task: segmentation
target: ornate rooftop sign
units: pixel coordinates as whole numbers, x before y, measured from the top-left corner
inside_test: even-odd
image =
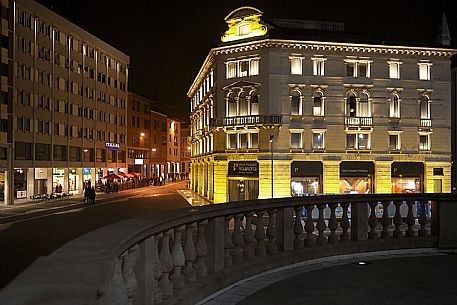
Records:
[[[267,25],[262,24],[261,20],[262,12],[255,8],[251,7],[241,7],[231,12],[225,19],[225,20],[228,25],[229,29],[223,34],[221,38],[222,42],[228,42],[258,36],[264,36],[267,32]]]

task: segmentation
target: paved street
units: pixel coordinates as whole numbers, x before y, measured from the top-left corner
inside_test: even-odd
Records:
[[[48,255],[56,249],[69,241],[98,228],[126,219],[158,212],[189,207],[189,203],[176,191],[185,189],[187,181],[183,181],[162,186],[153,186],[145,188],[124,191],[117,194],[98,194],[96,205],[82,204],[83,197],[74,198],[64,201],[57,201],[49,203],[22,205],[18,207],[6,207],[0,209],[0,287],[4,286],[40,256]]]

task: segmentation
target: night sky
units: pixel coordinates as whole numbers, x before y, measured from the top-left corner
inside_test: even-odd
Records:
[[[438,31],[442,12],[445,11],[453,39],[453,45],[457,46],[457,0],[416,1],[412,0],[383,1],[373,0],[264,0],[250,1],[228,0],[87,0],[39,0],[39,2],[94,35],[100,38],[130,56],[129,90],[150,97],[167,105],[171,116],[188,121],[189,104],[186,94],[210,49],[220,44],[220,37],[226,29],[224,19],[232,10],[241,6],[253,6],[264,12],[265,17],[344,22],[347,31],[384,37],[391,41],[406,41],[410,39],[427,42],[434,41]]]

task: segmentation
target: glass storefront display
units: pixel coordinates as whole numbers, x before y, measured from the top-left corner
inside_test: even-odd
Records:
[[[259,166],[257,161],[230,161],[228,165],[228,193],[229,201],[252,200],[258,199],[259,191],[259,183],[258,179],[259,175]]]
[[[322,192],[322,187],[320,182],[322,175],[322,163],[319,161],[295,161],[291,163],[291,196],[305,196],[309,194],[316,194]]]
[[[340,163],[340,176],[339,185],[340,193],[353,194],[367,194],[373,192],[373,184],[374,164],[370,162],[345,161]]]
[[[419,162],[393,162],[391,166],[391,177],[392,193],[421,193],[423,188],[423,183],[424,167],[423,163]]]
[[[79,178],[76,172],[76,169],[70,169],[69,172],[69,191],[76,191],[80,188],[78,186]]]
[[[24,196],[24,194],[27,190],[27,177],[26,172],[24,169],[16,168],[14,170],[14,190],[15,198],[19,199],[20,198],[26,198],[26,193]]]
[[[83,180],[85,187],[89,186],[90,187],[93,185],[92,180],[92,169],[90,168],[83,168],[82,170],[83,176]]]
[[[58,193],[59,193],[63,192],[64,180],[64,169],[62,168],[54,168],[53,171],[53,192]]]

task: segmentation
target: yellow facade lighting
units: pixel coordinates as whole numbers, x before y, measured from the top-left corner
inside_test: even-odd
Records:
[[[266,25],[262,24],[261,17],[263,13],[259,10],[255,8],[251,7],[241,7],[231,12],[225,19],[225,20],[228,25],[229,29],[222,35],[221,40],[222,42],[226,42],[249,38],[258,36],[262,36],[266,34],[268,29]]]

